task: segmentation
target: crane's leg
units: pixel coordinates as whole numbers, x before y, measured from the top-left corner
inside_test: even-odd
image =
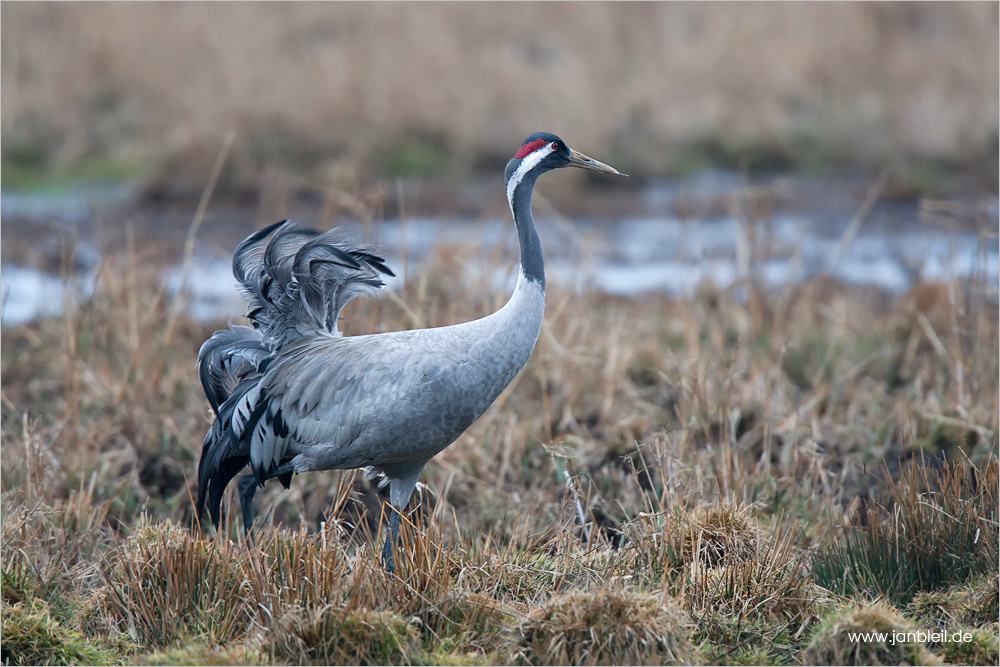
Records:
[[[390,573],[394,571],[393,545],[398,544],[398,537],[402,511],[408,503],[425,463],[415,464],[404,464],[382,467],[383,471],[390,480],[390,493],[389,508],[390,516],[389,523],[390,533],[386,538],[382,551],[382,559],[385,570]]]
[[[259,484],[256,475],[252,473],[242,476],[238,482],[245,532],[247,541],[252,544],[253,540],[252,531],[254,517],[253,508],[253,499]],[[275,477],[288,489],[294,469],[290,460],[283,463],[264,476],[263,481]]]
[[[390,509],[391,514],[389,521],[390,535],[387,536],[382,549],[382,559],[385,570],[390,573],[394,572],[393,544],[398,541],[398,535],[401,518],[400,512]]]
[[[242,511],[245,531],[247,541],[252,543],[252,529],[254,517],[253,510],[253,499],[258,486],[258,482],[255,474],[249,474],[241,477],[238,484]]]

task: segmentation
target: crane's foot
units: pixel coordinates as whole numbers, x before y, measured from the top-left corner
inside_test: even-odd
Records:
[[[246,538],[247,542],[253,544],[253,539],[252,530],[254,517],[253,512],[253,500],[258,484],[256,477],[252,474],[241,477],[238,484]]]

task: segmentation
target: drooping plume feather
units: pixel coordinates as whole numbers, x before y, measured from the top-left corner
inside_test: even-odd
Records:
[[[338,336],[337,319],[342,308],[349,300],[361,294],[375,294],[384,284],[380,275],[394,275],[381,258],[366,248],[352,244],[336,229],[320,234],[313,230],[301,230],[295,222],[283,221],[251,235],[239,245],[234,254],[233,271],[247,304],[247,316],[270,344],[277,346],[293,338],[320,330]]]
[[[197,365],[202,386],[214,412],[218,416],[220,407],[228,398],[240,382],[257,372],[262,362],[269,356],[270,350],[264,342],[260,333],[251,328],[242,326],[232,326],[228,329],[218,330],[200,347]]]
[[[336,229],[321,234],[313,230],[299,229],[296,223],[282,220],[247,237],[234,252],[233,273],[247,305],[247,316],[253,327],[235,326],[215,332],[200,348],[197,364],[200,379],[216,418],[204,441],[199,469],[199,514],[207,501],[213,523],[218,524],[222,493],[229,481],[249,462],[247,442],[253,429],[266,428],[280,435],[284,428],[280,414],[265,413],[266,398],[257,385],[271,362],[279,355],[284,345],[302,336],[322,334],[340,337],[337,320],[344,305],[357,295],[377,293],[384,284],[379,275],[395,275],[372,250],[347,242]]]

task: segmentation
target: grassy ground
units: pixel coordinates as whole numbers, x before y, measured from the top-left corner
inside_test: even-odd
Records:
[[[919,284],[897,299],[819,279],[767,294],[751,280],[728,292],[705,286],[688,300],[655,295],[626,299],[550,288],[545,324],[531,361],[493,408],[426,469],[394,577],[380,570],[375,546],[380,519],[379,492],[350,472],[298,476],[289,491],[271,487],[256,500],[265,526],[258,549],[247,551],[229,522],[217,536],[199,526],[192,511],[197,459],[210,414],[192,367],[197,348],[214,327],[177,315],[150,267],[134,253],[106,258],[97,295],[88,303],[68,304],[64,315],[2,331],[2,660],[10,664],[251,664],[255,663],[578,664],[741,663],[914,664],[935,661],[991,665],[997,662],[998,310],[981,283]],[[399,296],[349,304],[342,326],[348,334],[447,324],[484,315],[503,303],[485,282],[461,278],[462,247],[440,247],[431,263],[411,276]],[[846,631],[919,629],[969,632],[971,641],[850,642]],[[512,258],[495,255],[489,262],[506,267]]]
[[[759,168],[898,165],[913,172],[914,180],[939,180],[958,167],[986,170],[985,191],[994,191],[998,118],[997,7],[988,3],[701,4],[669,3],[455,4],[206,4],[14,3],[2,7],[4,181],[24,185],[68,174],[184,177],[200,188],[228,131],[238,134],[226,179],[255,181],[261,170],[274,163],[343,181],[401,176],[446,177],[504,163],[523,136],[540,129],[555,131],[576,147],[633,173],[676,175],[708,166]]]

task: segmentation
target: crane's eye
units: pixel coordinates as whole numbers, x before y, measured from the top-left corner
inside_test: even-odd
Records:
[[[549,145],[552,149],[553,150],[558,150],[559,148],[559,143],[557,142],[553,142]]]

